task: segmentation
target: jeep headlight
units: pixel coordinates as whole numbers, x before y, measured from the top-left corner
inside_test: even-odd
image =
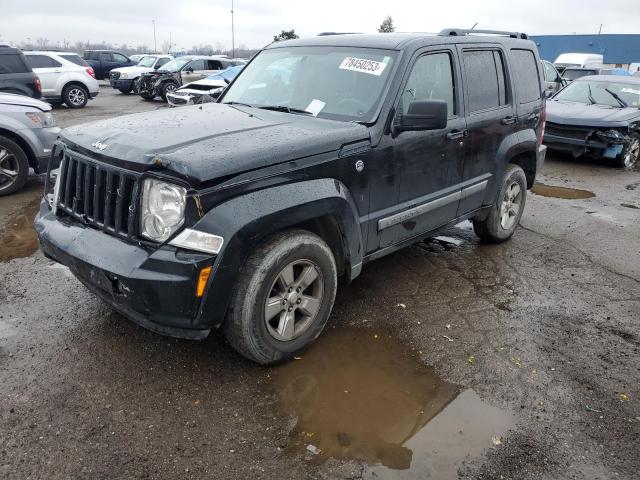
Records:
[[[142,192],[140,226],[142,236],[157,242],[164,242],[183,224],[186,201],[186,189],[177,185],[154,179],[146,179],[143,184]]]
[[[120,78],[123,79],[128,79],[128,73],[123,72],[122,74],[121,72]]]

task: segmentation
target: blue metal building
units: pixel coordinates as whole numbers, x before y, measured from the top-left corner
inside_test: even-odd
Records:
[[[589,53],[604,54],[604,64],[628,64],[640,61],[640,35],[634,34],[603,34],[601,35],[554,35],[534,36],[530,37],[537,45],[542,59],[552,62],[562,53]]]

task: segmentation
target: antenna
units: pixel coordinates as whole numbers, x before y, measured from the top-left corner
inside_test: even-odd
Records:
[[[235,1],[231,0],[231,20],[232,40],[232,58],[235,58],[235,44],[234,23],[234,2]]]
[[[474,30],[475,28],[478,24],[478,22],[476,22],[471,28],[470,30]]]

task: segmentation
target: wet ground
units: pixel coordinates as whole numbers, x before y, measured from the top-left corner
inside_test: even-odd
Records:
[[[366,266],[356,283],[341,286],[328,328],[316,344],[297,360],[275,368],[260,368],[236,355],[217,334],[200,343],[160,337],[129,323],[85,290],[67,271],[36,252],[28,225],[43,182],[33,177],[26,190],[0,203],[0,478],[21,479],[171,478],[444,479],[633,479],[640,470],[640,226],[640,173],[615,170],[596,161],[582,161],[551,155],[540,179],[542,186],[530,195],[522,226],[509,244],[479,245],[467,224]],[[64,125],[121,113],[126,105],[137,111],[161,106],[104,90],[84,111],[55,110]]]

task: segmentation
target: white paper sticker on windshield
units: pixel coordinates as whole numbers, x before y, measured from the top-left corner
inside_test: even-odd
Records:
[[[356,57],[346,57],[340,65],[339,68],[344,70],[348,70],[380,76],[387,66],[387,62],[380,62],[372,60],[355,58]]]
[[[310,113],[315,117],[319,114],[326,105],[326,103],[321,101],[322,100],[313,99],[309,105],[305,110]]]
[[[640,95],[640,91],[639,89],[629,88],[624,88],[620,91],[624,93],[628,93]]]

